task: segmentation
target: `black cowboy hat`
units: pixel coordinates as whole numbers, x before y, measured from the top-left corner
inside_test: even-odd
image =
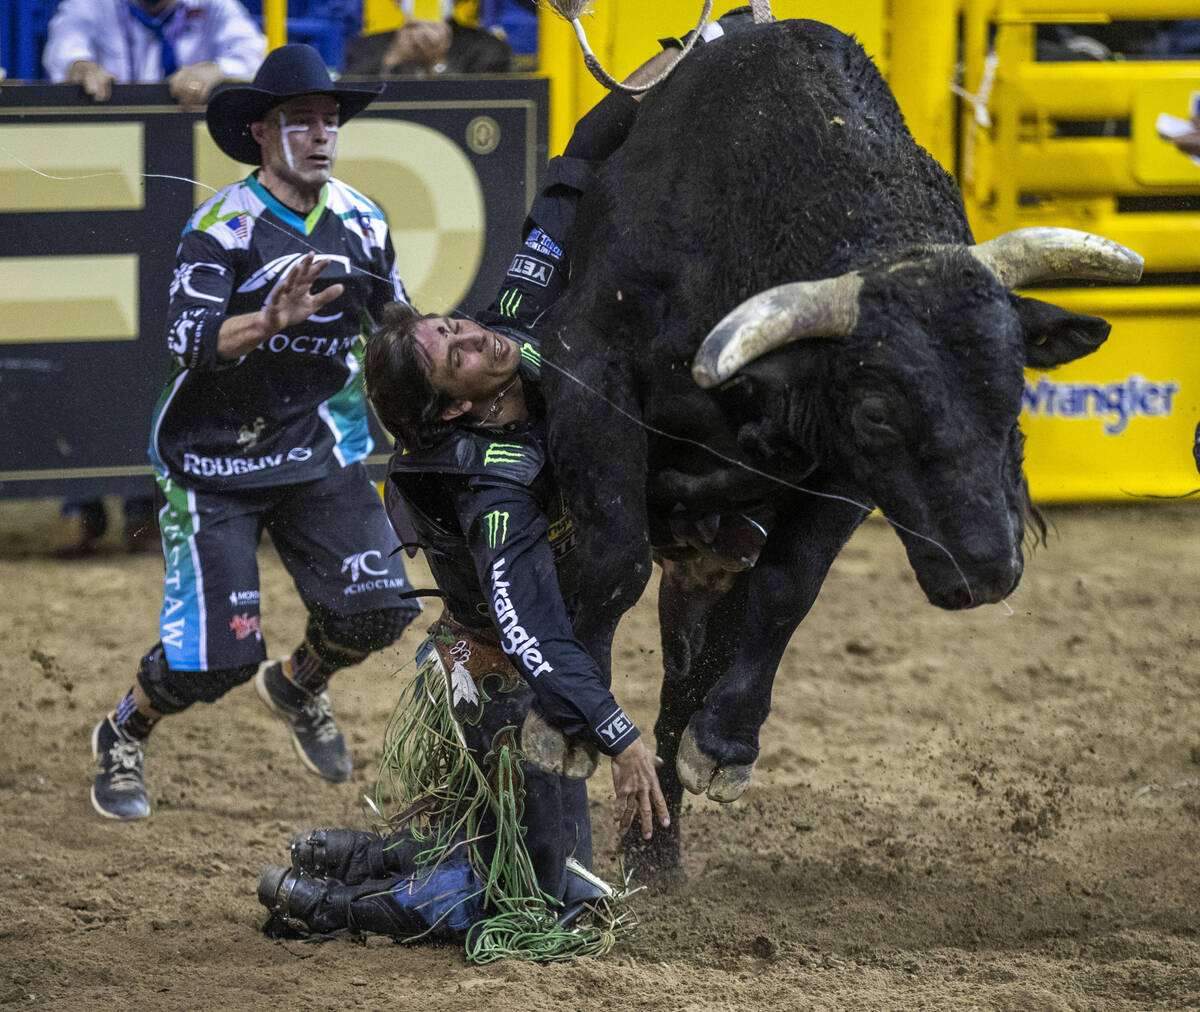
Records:
[[[305,44],[291,44],[276,49],[267,56],[250,84],[231,84],[219,88],[209,101],[206,112],[208,129],[217,146],[226,154],[240,162],[256,165],[261,164],[261,147],[250,134],[250,124],[262,120],[269,110],[295,97],[312,94],[328,95],[339,104],[339,121],[342,125],[360,112],[381,93],[384,84],[372,88],[335,86],[321,56],[315,48]]]

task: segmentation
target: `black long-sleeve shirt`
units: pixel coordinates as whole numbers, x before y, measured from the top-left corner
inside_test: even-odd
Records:
[[[394,453],[384,491],[390,517],[403,543],[421,542],[448,607],[458,621],[478,627],[491,621],[499,632],[503,649],[533,688],[537,706],[551,725],[570,736],[587,735],[609,756],[619,754],[640,735],[613,697],[607,677],[573,634],[570,610],[576,577],[570,559],[575,537],[570,514],[557,490],[546,454],[540,382],[541,355],[537,341],[528,334],[566,285],[570,260],[562,238],[569,235],[579,195],[587,188],[594,166],[621,144],[632,123],[638,105],[631,97],[613,92],[579,122],[563,157],[550,161],[544,188],[533,204],[523,238],[494,301],[478,318],[480,323],[515,340],[521,348],[520,370],[531,418],[499,428],[460,427],[433,449]]]
[[[537,420],[514,423],[499,429],[461,428],[432,450],[394,454],[385,487],[388,512],[403,542],[420,542],[451,613],[462,623],[478,627],[490,623],[498,630],[503,649],[534,690],[537,706],[549,723],[567,735],[590,737],[606,755],[616,755],[639,736],[639,731],[616,702],[603,673],[574,635],[567,601],[573,598],[577,575],[571,566],[574,531],[571,518],[554,486],[546,456],[542,425]],[[537,346],[528,338],[522,345],[522,377],[528,388],[536,379]]]

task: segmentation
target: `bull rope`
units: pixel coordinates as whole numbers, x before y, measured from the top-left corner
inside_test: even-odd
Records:
[[[631,85],[616,81],[602,66],[592,51],[579,17],[591,11],[587,10],[589,0],[548,0],[548,5],[551,10],[570,23],[574,29],[582,51],[585,65],[597,81],[610,91],[620,91],[630,94],[640,94],[650,90],[667,78],[678,62],[692,50],[711,14],[712,0],[704,0],[702,11],[696,27],[676,60],[653,80],[641,85]],[[755,0],[756,6],[767,2],[769,7],[769,0]]]
[[[693,49],[711,15],[712,0],[705,0],[698,23],[675,61],[649,83],[634,85],[616,81],[602,66],[592,51],[579,17],[588,12],[588,0],[546,0],[550,9],[573,26],[582,52],[585,65],[596,80],[610,91],[619,91],[631,94],[640,94],[650,90],[666,79],[680,60]],[[751,0],[750,5],[756,25],[771,22],[774,18],[769,0]]]

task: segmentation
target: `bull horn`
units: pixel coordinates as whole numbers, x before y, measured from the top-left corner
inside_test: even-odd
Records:
[[[701,388],[709,388],[722,383],[751,361],[789,342],[805,338],[845,336],[853,331],[858,319],[858,298],[863,282],[861,274],[851,272],[834,278],[790,283],[766,290],[746,300],[722,319],[706,336],[693,360],[692,377]]]
[[[1085,232],[1066,228],[1028,227],[1009,232],[987,242],[969,247],[971,254],[994,274],[1001,283],[1010,288],[1037,282],[1070,279],[1135,283],[1141,278],[1144,260],[1137,253],[1111,240]]]

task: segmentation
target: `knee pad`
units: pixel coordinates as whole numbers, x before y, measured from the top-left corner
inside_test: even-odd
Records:
[[[196,702],[212,703],[224,696],[229,690],[250,680],[256,672],[256,665],[206,671],[176,671],[168,666],[161,641],[142,659],[136,679],[155,710],[163,714],[178,713]]]
[[[189,694],[179,695],[172,683],[176,673],[172,672],[166,660],[163,644],[159,642],[141,659],[136,677],[138,685],[142,688],[155,711],[162,714],[172,714],[180,712],[189,707],[194,700]]]
[[[323,664],[332,670],[358,663],[370,653],[389,645],[396,640],[420,611],[419,604],[409,603],[403,606],[347,615],[339,615],[318,604],[311,609],[306,629],[306,639]]]

